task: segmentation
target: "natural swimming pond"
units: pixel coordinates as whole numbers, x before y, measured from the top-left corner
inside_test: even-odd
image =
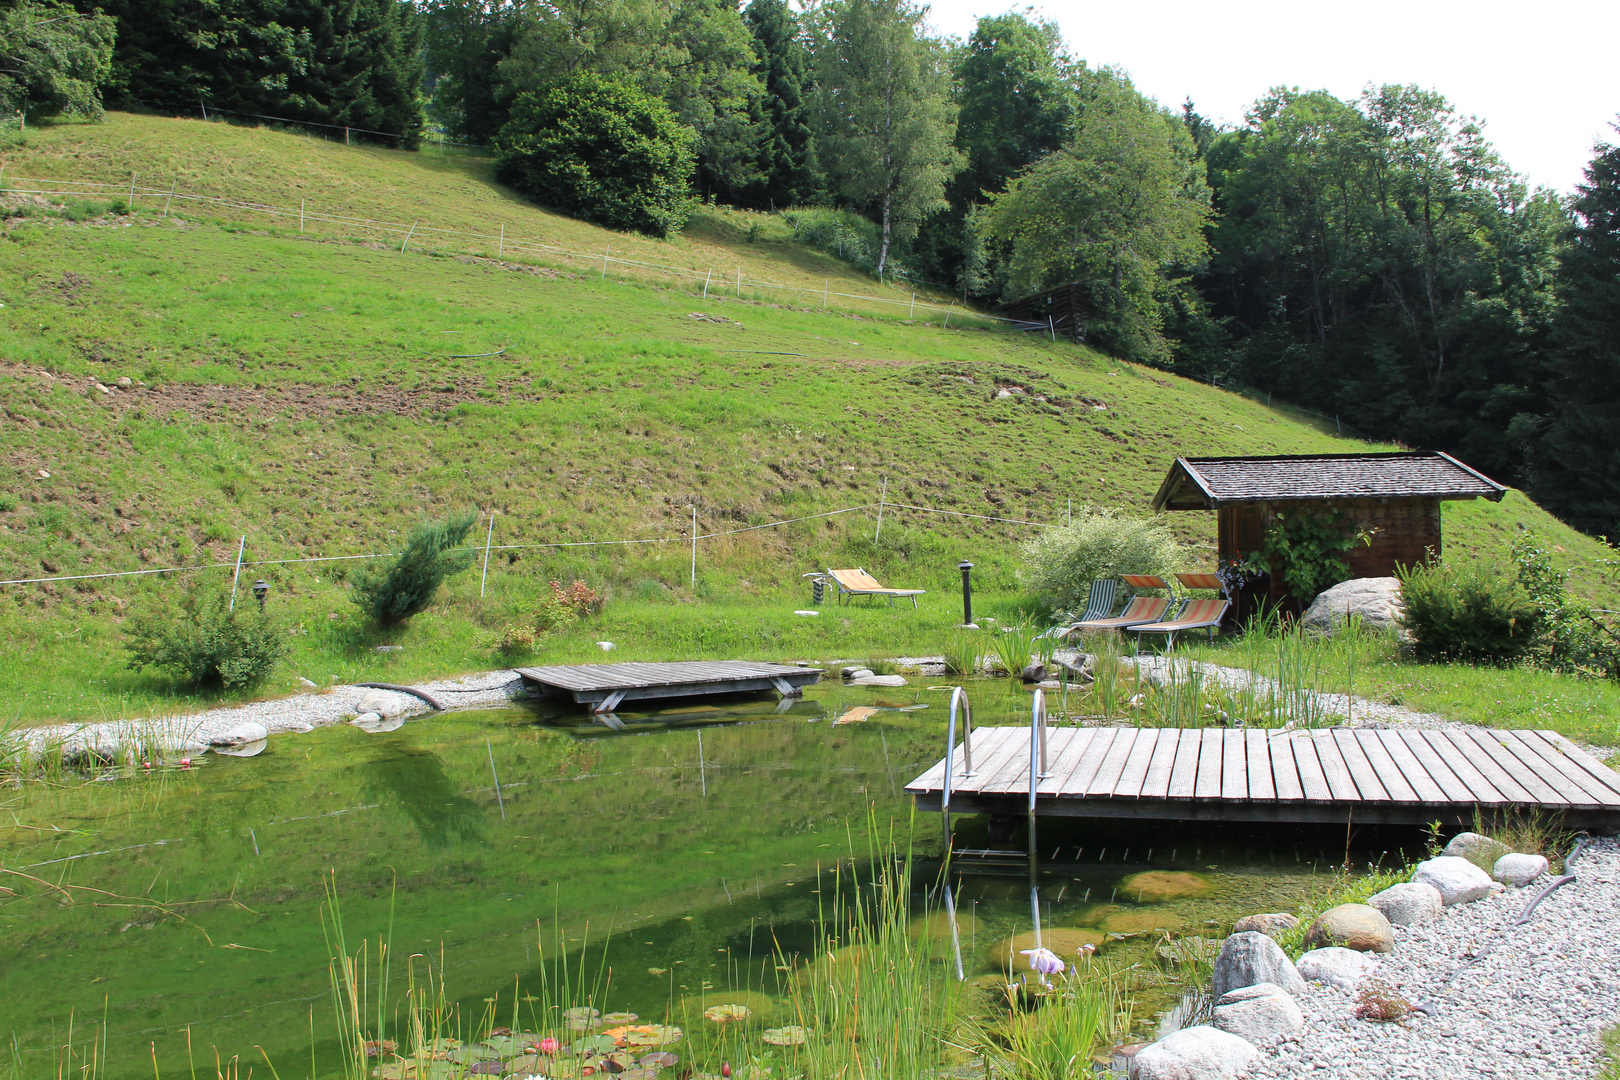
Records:
[[[547,717],[527,707],[427,716],[375,734],[348,725],[274,738],[258,757],[201,756],[191,768],[52,786],[30,784],[5,792],[0,847],[8,891],[0,925],[0,1033],[14,1044],[18,1075],[35,1077],[89,1067],[96,1076],[188,1075],[191,1063],[272,1061],[283,1075],[340,1074],[322,909],[335,890],[351,952],[364,940],[432,959],[466,1016],[502,1009],[536,977],[540,948],[562,939],[595,974],[612,970],[599,1006],[670,1024],[745,996],[764,1023],[781,996],[780,960],[813,951],[835,870],[864,873],[869,853],[891,845],[914,855],[917,894],[937,881],[944,845],[938,816],[913,814],[903,786],[942,754],[948,691],[925,686],[879,689],[815,686],[800,703],[730,699],[651,714],[620,713],[627,730],[612,733],[580,714]],[[1143,966],[1138,1027],[1147,1032],[1182,990],[1155,958],[1167,935],[1224,935],[1238,915],[1291,908],[1330,862],[1373,858],[1386,837],[1287,829],[1043,822],[1037,899],[1048,939],[1098,942],[1102,959]],[[967,977],[993,973],[1010,937],[1032,929],[1028,878],[973,873],[952,878]],[[1028,695],[1018,684],[983,679],[971,687],[978,724],[1027,723]],[[1199,895],[1134,894],[1120,883],[1145,871],[1189,872],[1203,879]],[[985,846],[983,820],[959,818],[957,846]],[[406,982],[397,971],[389,995],[402,995]]]

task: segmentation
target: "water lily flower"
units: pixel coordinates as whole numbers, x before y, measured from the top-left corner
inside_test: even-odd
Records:
[[[1077,951],[1078,954],[1085,957],[1089,957],[1096,952],[1096,945],[1091,943],[1084,943]]]
[[[1029,956],[1030,968],[1042,976],[1062,974],[1066,966],[1063,960],[1051,951],[1045,948],[1037,948],[1029,950],[1022,950],[1020,954]]]
[[[546,1055],[554,1055],[559,1052],[560,1046],[559,1041],[553,1037],[546,1037],[541,1040],[538,1045],[539,1052]]]

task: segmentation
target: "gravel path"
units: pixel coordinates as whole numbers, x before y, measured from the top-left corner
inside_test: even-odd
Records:
[[[327,689],[188,715],[80,724],[60,724],[23,729],[17,733],[35,750],[60,743],[68,754],[87,748],[98,748],[105,753],[124,743],[180,749],[195,749],[247,722],[263,725],[269,734],[303,732],[355,718],[360,702],[375,691],[361,686],[341,685]],[[499,670],[416,685],[453,709],[500,707],[522,691],[521,679],[514,670]],[[405,716],[431,711],[429,705],[411,697],[398,702]]]
[[[1322,1080],[1434,1080],[1590,1078],[1599,1075],[1599,1033],[1620,1018],[1620,840],[1599,839],[1585,850],[1572,868],[1578,879],[1544,899],[1526,926],[1510,926],[1543,882],[1447,909],[1440,919],[1424,927],[1396,928],[1395,952],[1380,959],[1374,976],[1411,1002],[1432,1004],[1438,1013],[1389,1024],[1355,1019],[1353,994],[1318,983],[1296,997],[1307,1019],[1303,1033],[1269,1049],[1245,1077],[1255,1080],[1313,1077]],[[1483,957],[1462,973],[1448,990],[1442,985],[1475,954]]]

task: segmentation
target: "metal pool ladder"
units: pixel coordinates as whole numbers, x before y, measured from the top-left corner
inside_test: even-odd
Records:
[[[965,778],[976,775],[973,765],[971,741],[972,735],[971,704],[964,689],[959,686],[953,689],[950,703],[941,808],[948,857],[981,860],[987,863],[1001,863],[1015,859],[1026,859],[1032,873],[1036,864],[1036,800],[1040,781],[1048,777],[1047,720],[1044,690],[1038,688],[1034,691],[1031,709],[1030,734],[1029,789],[1027,811],[1028,851],[992,848],[951,850],[951,807],[952,781],[959,775]],[[962,772],[958,774],[955,759],[958,710],[962,713]]]

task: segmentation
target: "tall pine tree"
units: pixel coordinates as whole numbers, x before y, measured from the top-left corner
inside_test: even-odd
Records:
[[[1535,471],[1536,497],[1575,526],[1589,532],[1620,538],[1620,146],[1600,144],[1572,206],[1576,219],[1558,273],[1562,309],[1553,322],[1553,411]]]
[[[758,162],[763,179],[749,194],[751,201],[782,207],[809,202],[817,192],[818,184],[807,92],[809,85],[809,58],[800,37],[799,23],[784,0],[752,0],[743,15],[753,33],[759,62],[756,72],[765,86],[761,120],[764,131]]]

